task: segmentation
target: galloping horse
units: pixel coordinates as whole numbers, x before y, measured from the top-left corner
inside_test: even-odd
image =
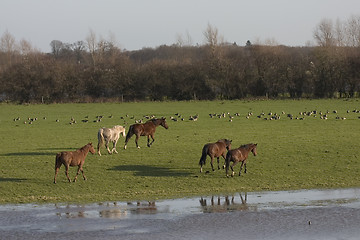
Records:
[[[131,125],[127,134],[125,142],[124,149],[126,149],[129,140],[135,133],[136,137],[135,141],[137,148],[140,148],[138,144],[138,140],[140,136],[147,136],[148,140],[147,141],[147,146],[151,148],[152,143],[155,141],[154,136],[156,129],[156,127],[160,125],[166,129],[168,129],[168,126],[165,118],[162,118],[158,119],[152,119],[142,124],[135,124]],[[152,142],[150,144],[150,137],[152,138]]]
[[[98,143],[97,147],[98,151],[98,155],[101,156],[100,149],[104,142],[105,140],[105,147],[106,147],[109,154],[112,154],[113,152],[118,153],[116,150],[116,145],[118,140],[120,136],[121,133],[124,138],[125,136],[125,127],[118,125],[117,125],[112,128],[103,128],[99,129],[98,134]],[[110,152],[109,146],[108,146],[110,141],[113,142],[113,148]]]
[[[70,183],[72,181],[71,180],[68,173],[69,166],[73,167],[74,166],[78,166],[77,174],[76,175],[74,179],[75,183],[78,175],[81,170],[84,180],[86,180],[86,178],[84,174],[83,168],[82,168],[85,161],[85,159],[89,151],[93,154],[95,154],[95,150],[91,142],[76,151],[66,151],[59,153],[56,155],[55,166],[55,172],[54,183],[56,183],[56,179],[59,169],[63,163],[64,167],[65,165],[65,173],[67,178]]]
[[[200,168],[200,172],[202,172],[202,166],[205,165],[207,155],[209,155],[211,159],[211,163],[212,171],[214,171],[213,162],[214,157],[218,158],[217,159],[218,165],[218,169],[220,169],[219,164],[219,159],[221,155],[225,160],[226,154],[226,150],[230,150],[232,140],[225,139],[221,139],[214,143],[209,143],[205,144],[202,150],[202,155],[199,162]]]
[[[232,171],[231,177],[232,176],[234,176],[234,172],[233,168],[238,162],[242,162],[240,167],[239,176],[241,175],[241,171],[243,167],[244,164],[245,166],[244,174],[245,173],[247,172],[246,165],[246,161],[248,157],[249,152],[252,152],[255,157],[257,154],[256,150],[257,144],[250,143],[250,144],[243,145],[238,148],[231,150],[229,150],[226,156],[225,162],[226,164],[226,175],[228,178],[228,171],[230,165]],[[229,162],[233,162],[232,166],[231,167]]]

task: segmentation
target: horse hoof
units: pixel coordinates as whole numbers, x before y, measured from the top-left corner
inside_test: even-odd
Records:
[[[139,149],[140,149],[140,146],[136,147]]]
[[[127,147],[127,146],[125,144],[124,149],[125,151]]]

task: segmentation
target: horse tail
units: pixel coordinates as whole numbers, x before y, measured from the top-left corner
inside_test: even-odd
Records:
[[[104,142],[103,129],[100,129],[98,132],[98,144],[97,146],[99,152],[101,146],[102,146]]]
[[[128,133],[127,133],[125,142],[127,143],[129,139],[130,139],[133,134],[133,126],[132,124],[129,128]]]
[[[57,153],[56,155],[55,162],[55,170],[61,166],[61,158],[60,160],[61,156],[61,153]]]
[[[206,161],[207,153],[209,146],[207,143],[206,146],[205,144],[202,150],[202,155],[200,159],[199,164],[201,166],[205,165]]]
[[[226,176],[228,176],[228,172],[230,164],[231,156],[231,154],[229,150],[226,155],[225,162]]]

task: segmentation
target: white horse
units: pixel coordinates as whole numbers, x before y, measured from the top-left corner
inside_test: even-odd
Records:
[[[125,127],[118,125],[117,125],[112,128],[103,128],[99,129],[98,134],[98,144],[97,149],[98,147],[98,153],[101,157],[100,148],[103,144],[105,141],[105,147],[106,147],[109,154],[112,154],[113,152],[118,153],[116,150],[116,144],[120,136],[121,133],[124,138],[126,136],[125,131],[126,133]],[[108,146],[110,141],[113,142],[113,148],[110,152],[109,146]]]

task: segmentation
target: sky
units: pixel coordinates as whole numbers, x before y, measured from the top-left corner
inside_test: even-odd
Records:
[[[72,43],[85,40],[92,30],[97,37],[115,42],[120,49],[136,50],[148,47],[154,48],[163,45],[171,45],[177,42],[178,36],[185,38],[189,35],[194,45],[205,43],[204,32],[209,24],[216,29],[226,42],[235,42],[239,45],[245,45],[246,41],[261,42],[271,39],[280,44],[291,46],[305,46],[310,42],[314,42],[313,31],[323,18],[345,21],[353,15],[360,16],[360,0],[215,0],[73,0],[0,0],[0,37],[7,31],[19,42],[22,38],[29,41],[33,46],[44,52],[51,52],[50,44],[51,40],[59,40],[65,43]]]

